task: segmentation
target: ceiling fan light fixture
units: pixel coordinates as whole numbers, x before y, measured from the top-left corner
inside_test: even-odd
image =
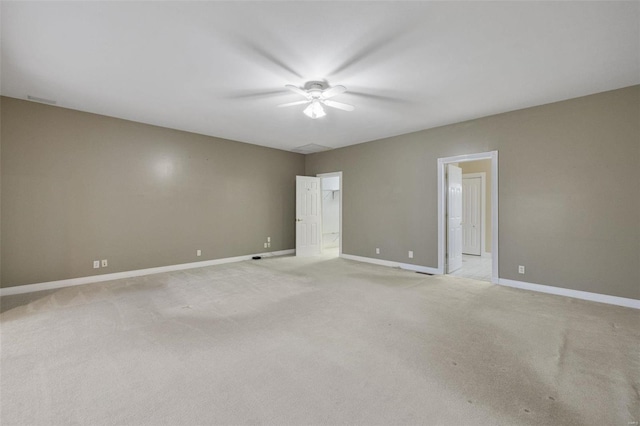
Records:
[[[309,117],[309,118],[316,119],[324,117],[326,114],[320,102],[316,98],[304,109],[303,113]]]
[[[354,111],[354,106],[329,99],[346,91],[345,87],[340,85],[329,87],[326,82],[318,81],[310,81],[305,84],[303,88],[290,84],[285,85],[286,88],[295,93],[304,97],[305,100],[290,102],[278,105],[278,107],[286,107],[304,104],[309,104],[302,112],[311,119],[323,118],[326,114],[324,106],[339,109],[345,111]]]

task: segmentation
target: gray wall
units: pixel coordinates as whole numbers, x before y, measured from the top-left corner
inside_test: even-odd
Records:
[[[627,88],[542,106],[512,112],[310,155],[306,159],[307,175],[337,171],[343,171],[343,253],[433,267],[437,267],[437,158],[495,150],[499,150],[499,243],[500,277],[539,284],[638,299],[640,294],[640,95],[640,85]],[[517,265],[526,265],[526,275],[517,274]],[[414,259],[408,259],[407,250],[414,250]],[[381,255],[375,256],[375,247],[381,247]]]
[[[305,159],[302,155],[2,97],[1,102],[1,243],[2,287],[242,255],[263,251],[263,241],[271,235],[273,251],[294,248],[294,176],[305,172]],[[306,175],[343,170],[343,253],[437,267],[437,213],[436,160],[440,157],[499,150],[500,277],[630,298],[640,297],[640,85],[624,89],[465,122],[307,156]],[[91,269],[92,259],[109,259],[109,268]],[[526,265],[526,275],[516,274],[519,264]],[[203,249],[203,257],[195,257],[195,249]],[[407,250],[414,250],[415,259],[408,259]],[[383,251],[376,257],[375,246]]]
[[[1,109],[2,287],[11,286],[250,254],[266,251],[263,246],[267,236],[271,236],[271,251],[295,248],[295,175],[304,173],[304,156],[297,154],[13,99],[1,97]],[[92,260],[108,259],[109,267],[92,270]],[[196,249],[204,250],[202,257],[196,257]]]

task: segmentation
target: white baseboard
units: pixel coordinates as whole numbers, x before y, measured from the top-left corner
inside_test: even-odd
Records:
[[[621,306],[637,309],[640,309],[640,300],[601,294],[550,286],[530,283],[507,279],[499,278],[497,284],[516,288],[557,295],[597,302]]]
[[[515,288],[545,293],[580,299],[631,308],[640,309],[640,300],[588,292],[525,282],[501,278],[498,278],[498,284]],[[443,274],[436,268],[427,267],[373,258],[344,254],[340,254],[341,258],[384,266],[394,267],[437,275]]]
[[[93,283],[161,273],[250,260],[254,256],[260,256],[267,257],[287,255],[296,253],[294,249],[269,252],[226,258],[136,270],[61,280],[10,287],[0,288],[0,296],[5,296]],[[500,278],[497,283],[501,285],[521,289],[563,296],[626,307],[640,309],[640,300],[588,292]],[[346,254],[340,254],[340,258],[390,267],[397,267],[403,269],[437,275],[442,273],[436,268],[428,267],[385,260]]]
[[[5,296],[60,288],[114,280],[174,271],[203,267],[249,260],[254,256],[259,256],[268,257],[295,254],[295,249],[290,249],[278,251],[253,254],[234,257],[217,259],[188,263],[121,272],[91,276],[60,280],[47,282],[0,288],[0,296]]]
[[[397,267],[403,269],[426,273],[431,274],[439,274],[438,269],[436,268],[422,266],[391,261],[380,259],[359,256],[346,254],[340,254],[340,257],[345,259],[368,263],[384,266],[393,267]]]

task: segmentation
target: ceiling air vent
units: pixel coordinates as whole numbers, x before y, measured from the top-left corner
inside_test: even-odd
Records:
[[[330,150],[334,148],[315,144],[308,144],[292,149],[293,152],[304,154],[308,154],[320,152]]]
[[[37,97],[29,95],[27,97],[28,100],[36,102],[43,103],[47,104],[54,105],[57,103],[55,102],[57,101],[44,98]]]

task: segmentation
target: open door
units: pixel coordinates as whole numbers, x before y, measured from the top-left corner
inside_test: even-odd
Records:
[[[447,273],[451,273],[462,267],[462,169],[452,164],[447,164],[447,255],[448,259],[447,264]]]
[[[462,250],[462,254],[481,255],[482,231],[482,219],[483,221],[482,201],[483,197],[482,190],[483,179],[480,177],[467,177],[463,176],[462,192],[463,198],[462,209],[463,213],[462,230],[463,239]]]
[[[321,200],[321,179],[316,177],[296,176],[296,256],[307,256],[321,253],[322,229]]]

